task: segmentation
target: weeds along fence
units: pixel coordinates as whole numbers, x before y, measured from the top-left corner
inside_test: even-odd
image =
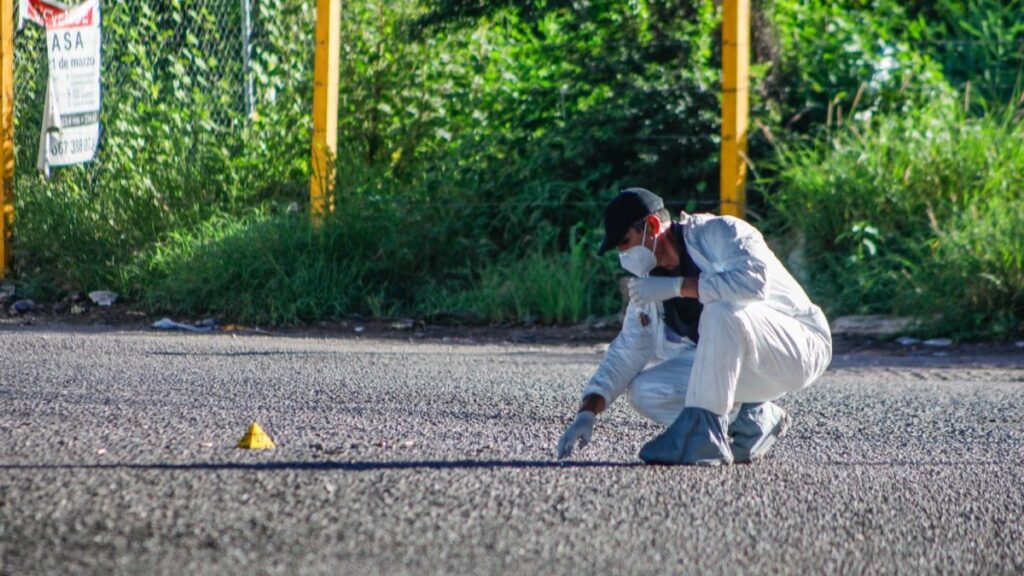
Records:
[[[253,13],[256,3],[251,0],[174,0],[162,1],[107,2],[102,5],[103,24],[102,77],[104,104],[102,150],[97,161],[65,176],[95,184],[94,174],[110,155],[110,147],[123,143],[138,126],[152,122],[162,115],[177,113],[189,129],[224,135],[230,134],[247,124],[254,109],[252,57],[253,53]],[[44,28],[27,23],[15,36],[15,123],[19,173],[34,179],[33,170],[47,83],[47,50]]]
[[[71,268],[97,272],[171,230],[201,221],[205,215],[244,204],[271,180],[292,179],[260,161],[281,154],[282,147],[291,145],[295,158],[308,151],[308,70],[312,67],[314,15],[308,2],[292,0],[133,0],[129,2],[102,1],[101,136],[97,157],[90,163],[55,169],[48,180],[35,170],[47,81],[47,48],[44,28],[27,22],[15,35],[15,98],[14,137],[16,149],[15,197],[17,206],[15,264],[21,276]],[[288,126],[288,135],[269,135],[270,126]],[[275,18],[264,17],[271,10]]]

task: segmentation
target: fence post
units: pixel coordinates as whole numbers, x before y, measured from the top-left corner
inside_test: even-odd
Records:
[[[11,271],[14,206],[13,202],[14,168],[14,77],[14,46],[13,42],[14,26],[14,11],[13,0],[0,0],[0,280],[4,280]]]
[[[722,50],[722,109],[720,183],[721,214],[745,218],[746,194],[745,196],[747,135],[749,108],[750,10],[750,0],[723,0]]]
[[[310,212],[314,225],[320,225],[326,212],[333,211],[333,192],[335,177],[335,162],[337,151],[337,116],[340,43],[341,0],[317,0],[316,37],[316,48],[314,68],[313,136],[312,141],[312,170],[310,192]]]
[[[254,101],[253,84],[251,68],[251,49],[252,29],[251,6],[252,0],[240,0],[240,4],[242,19],[242,31],[241,35],[243,64],[243,80],[245,91],[245,112],[247,119],[251,119],[254,111]]]

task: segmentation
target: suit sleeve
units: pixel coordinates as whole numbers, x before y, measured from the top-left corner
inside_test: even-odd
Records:
[[[710,220],[700,231],[703,236],[702,240],[712,264],[713,270],[702,271],[699,281],[699,300],[706,305],[717,301],[742,302],[766,300],[768,293],[768,258],[770,252],[760,232],[741,220],[729,216]]]
[[[649,322],[645,327],[639,319],[640,312],[645,311],[649,317],[656,317],[655,305],[638,306],[630,300],[621,331],[611,343],[602,362],[582,392],[582,398],[592,394],[597,394],[605,398],[606,406],[610,406],[626,389],[630,383],[643,369],[654,354],[655,344],[654,322]]]

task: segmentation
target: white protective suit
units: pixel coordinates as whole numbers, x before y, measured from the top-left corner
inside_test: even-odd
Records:
[[[732,216],[684,215],[680,223],[687,251],[701,271],[698,287],[700,302],[704,305],[699,322],[699,344],[695,346],[688,338],[676,343],[667,339],[662,303],[640,305],[630,301],[621,332],[610,345],[605,357],[581,395],[600,394],[609,406],[627,390],[629,400],[640,414],[666,426],[672,423],[684,407],[699,407],[725,417],[738,403],[770,401],[807,386],[821,376],[831,362],[832,348],[829,326],[820,308],[812,303],[804,291],[766,244],[760,232],[747,223]],[[645,327],[641,319],[643,314],[649,321]]]

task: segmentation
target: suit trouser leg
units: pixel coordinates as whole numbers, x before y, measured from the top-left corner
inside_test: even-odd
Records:
[[[693,350],[689,350],[676,357],[664,361],[640,373],[632,382],[627,393],[628,400],[640,415],[664,426],[669,426],[676,418],[685,406],[687,385],[694,360]]]
[[[704,307],[700,322],[700,341],[697,347],[692,370],[686,388],[685,406],[702,408],[721,416],[728,414],[735,402],[761,402],[776,399],[787,393],[801,389],[820,377],[831,361],[831,339],[827,332],[827,324],[822,328],[812,326],[758,302],[741,305],[725,302],[714,302]],[[816,324],[824,324],[824,316]]]
[[[791,391],[799,390],[821,376],[831,359],[831,343],[827,333],[827,323],[821,318],[822,328],[818,330],[808,327],[797,320],[765,307],[768,311],[746,310],[744,319],[738,316],[739,307],[734,318],[728,318],[725,322],[741,322],[745,331],[748,324],[759,328],[765,336],[766,345],[752,347],[756,354],[745,359],[737,355],[735,359],[740,364],[735,377],[735,390],[731,404],[733,417],[740,402],[756,403],[774,400]],[[642,416],[665,426],[670,425],[687,404],[688,392],[697,357],[696,350],[683,350],[679,356],[669,359],[641,372],[631,384],[626,398]],[[705,355],[714,350],[741,350],[735,340],[726,339],[726,343],[704,351]],[[719,314],[722,308],[711,305],[711,314]],[[711,342],[707,335],[702,335],[701,343]],[[767,360],[763,366],[758,363],[761,359]],[[720,376],[723,380],[731,373],[727,371],[725,376]],[[710,353],[712,363],[717,359]]]
[[[675,420],[686,405],[687,388],[695,357],[694,351],[690,349],[682,352],[677,356],[664,361],[643,371],[632,381],[627,394],[628,401],[641,416],[667,427]],[[729,415],[731,421],[736,417],[740,405],[736,405]]]

